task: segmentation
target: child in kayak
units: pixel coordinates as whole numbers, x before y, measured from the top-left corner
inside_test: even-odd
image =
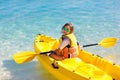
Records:
[[[59,40],[60,46],[59,44],[59,48],[51,52],[51,53],[52,54],[48,55],[56,60],[62,60],[66,58],[71,58],[76,57],[78,52],[78,48],[77,44],[76,37],[75,38],[73,31],[74,33],[74,26],[70,23],[66,23],[62,28],[62,35]]]

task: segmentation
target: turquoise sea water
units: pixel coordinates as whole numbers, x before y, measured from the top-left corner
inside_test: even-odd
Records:
[[[106,49],[99,46],[90,47],[84,48],[86,50],[95,54],[99,55],[112,62],[116,63],[120,65],[120,46],[119,48],[120,43],[119,38],[120,40],[120,1],[118,0],[58,0],[7,0],[0,0],[0,80],[51,80],[56,79],[40,65],[39,66],[36,60],[36,59],[31,62],[25,64],[19,65],[14,62],[12,58],[12,55],[18,52],[25,51],[34,51],[33,46],[33,42],[35,37],[37,33],[45,34],[58,39],[60,36],[61,27],[67,22],[70,22],[74,24],[75,28],[75,34],[77,38],[77,39],[81,45],[84,45],[98,42],[104,38],[109,37],[114,37],[118,38],[118,40],[117,44],[113,47]]]

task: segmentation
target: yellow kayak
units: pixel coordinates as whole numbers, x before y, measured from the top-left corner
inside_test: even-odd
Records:
[[[41,64],[52,74],[58,79],[61,80],[75,80],[73,79],[78,80],[120,80],[120,75],[119,77],[120,73],[119,74],[120,70],[120,66],[113,64],[100,57],[97,56],[83,50],[80,50],[78,54],[79,54],[77,58],[71,58],[65,59],[61,61],[57,61],[53,59],[48,56],[49,54],[50,53],[46,54],[42,54],[37,56],[37,58],[40,63]],[[45,52],[56,49],[59,45],[59,41],[58,40],[48,36],[42,34],[38,34],[40,35],[37,35],[34,41],[34,45],[35,53],[40,54],[38,53]],[[54,67],[53,65],[54,63]]]

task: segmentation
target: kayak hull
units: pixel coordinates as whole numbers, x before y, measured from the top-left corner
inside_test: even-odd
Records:
[[[79,56],[83,61],[87,63],[92,64],[101,69],[107,73],[112,76],[113,80],[120,80],[120,66],[116,64],[110,62],[106,60],[99,56],[93,54],[89,52],[83,51],[82,50],[79,54]],[[84,57],[83,58],[83,56],[84,56]]]
[[[61,80],[72,80],[76,79],[83,80],[112,80],[112,77],[107,74],[103,71],[102,71],[96,67],[90,64],[87,64],[83,62],[78,58],[74,58],[63,60],[62,62],[60,61],[56,61],[57,65],[58,63],[58,67],[57,69],[55,68],[51,65],[54,61],[55,60],[48,57],[50,56],[42,55],[41,56],[37,56],[37,58],[40,63],[41,64],[53,75],[58,79]]]
[[[61,61],[57,61],[49,57],[49,53],[47,54],[42,54],[37,56],[37,58],[40,63],[41,64],[53,75],[58,79],[61,80],[71,80],[75,79],[84,80],[113,80],[113,77],[115,80],[119,80],[119,77],[117,75],[113,75],[112,72],[107,69],[106,71],[104,68],[106,66],[100,66],[102,63],[99,65],[99,61],[100,63],[101,59],[97,62],[94,61],[97,60],[97,57],[93,58],[92,54],[83,50],[80,50],[79,53],[79,57],[75,58],[71,58],[65,59]],[[58,48],[59,44],[59,41],[58,40],[45,35],[40,34],[36,36],[34,43],[34,48],[36,53],[38,54],[42,52],[46,52]],[[57,68],[52,65],[52,64],[57,65]],[[116,67],[115,70],[117,70]],[[105,62],[104,64],[106,64]]]
[[[53,67],[51,64],[55,61],[50,59],[49,58],[49,57],[45,55],[41,55],[43,56],[37,56],[37,58],[40,63],[41,64],[53,75],[59,80],[72,80],[76,79],[85,80],[89,80],[89,78],[82,76],[81,76],[74,74],[74,73],[72,70],[68,70],[63,67],[62,67],[61,63],[58,62],[58,69]]]

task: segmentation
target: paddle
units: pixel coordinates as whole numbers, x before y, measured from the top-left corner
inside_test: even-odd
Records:
[[[13,58],[16,63],[20,64],[31,61],[32,60],[36,57],[35,56],[42,54],[50,53],[52,51],[45,52],[41,52],[43,53],[38,54],[34,52],[28,51],[23,51],[25,52],[20,52],[13,55]]]
[[[114,46],[117,40],[116,38],[105,38],[103,39],[98,43],[86,45],[83,45],[83,47],[87,47],[92,46],[99,45],[105,48],[108,48]]]
[[[35,56],[42,54],[50,53],[52,51],[38,53],[27,51],[23,52],[20,52],[16,54],[13,55],[13,58],[16,63],[20,64],[31,61],[31,60],[35,58]],[[83,47],[87,47],[92,46],[99,45],[105,48],[111,47],[114,46],[117,40],[116,38],[105,38],[103,39],[98,43],[86,45],[83,45]]]

